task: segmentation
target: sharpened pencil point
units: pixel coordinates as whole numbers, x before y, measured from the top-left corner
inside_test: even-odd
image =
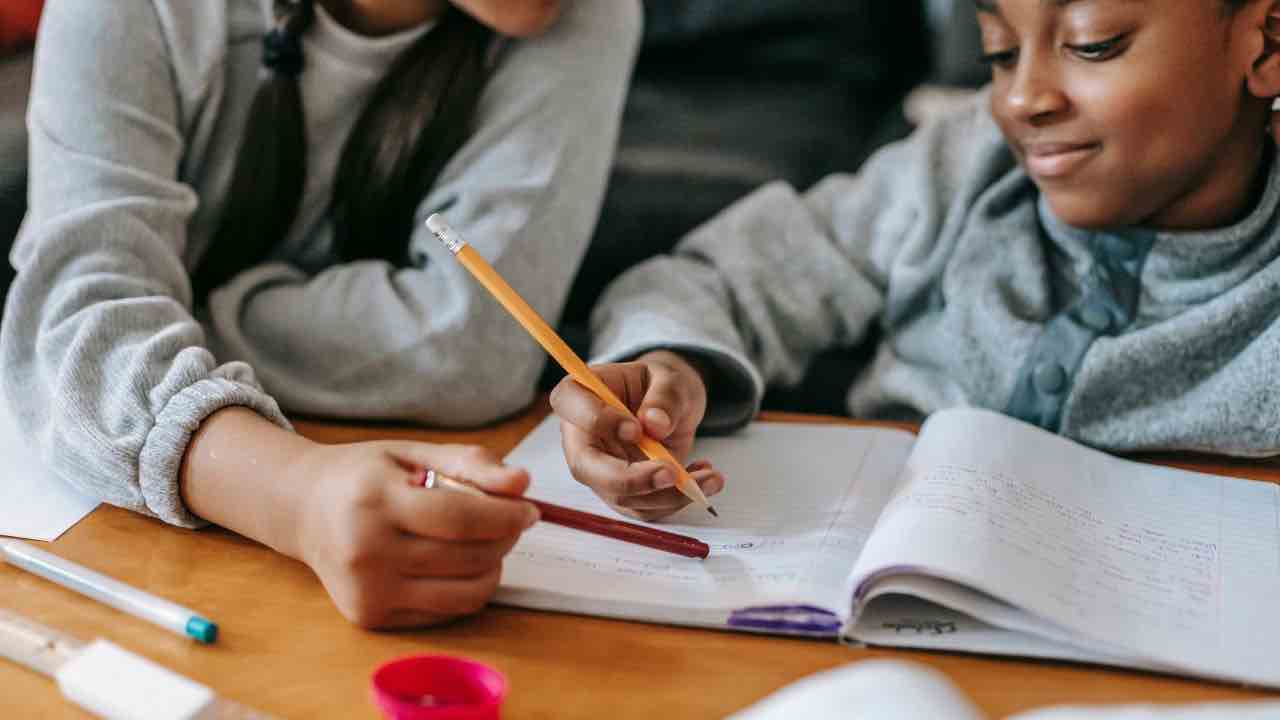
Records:
[[[707,509],[709,513],[713,515],[714,517],[718,518],[719,516],[718,512],[712,506],[708,505]]]

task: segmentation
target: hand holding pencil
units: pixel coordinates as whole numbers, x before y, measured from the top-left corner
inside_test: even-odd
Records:
[[[601,452],[588,456],[603,462],[613,450],[611,468],[585,472],[568,449],[573,428],[566,427],[566,449],[575,477],[592,487],[600,496],[623,513],[651,520],[672,513],[691,501],[716,515],[705,495],[723,489],[723,478],[706,463],[685,468],[667,446],[675,442],[682,456],[691,448],[693,433],[705,407],[705,391],[695,370],[675,355],[671,367],[677,370],[687,367],[696,379],[684,384],[696,390],[689,398],[688,411],[677,418],[668,416],[669,423],[662,432],[662,418],[645,416],[643,424],[619,397],[637,398],[613,375],[607,379],[592,371],[498,273],[436,213],[426,219],[427,228],[437,236],[458,260],[569,374],[556,393],[563,398],[565,383],[573,383],[567,394],[581,398],[575,409],[594,403],[603,410],[595,415],[616,420],[617,435],[598,448]],[[664,438],[667,445],[646,433],[646,429]],[[651,462],[635,462],[641,453]],[[578,428],[580,423],[561,416]],[[659,382],[653,388],[666,387]]]
[[[707,544],[694,538],[664,531],[656,528],[630,523],[522,496],[518,498],[537,507],[541,521],[547,522],[686,557],[706,559],[711,550]],[[474,495],[485,495],[485,492],[468,483],[461,482],[430,469],[421,470],[419,484],[428,489],[441,488],[459,491]]]
[[[607,405],[570,378],[566,378],[553,390],[550,401],[561,421],[562,446],[574,476],[620,512],[647,520],[655,520],[682,509],[688,501],[671,487],[674,478],[665,464],[644,461],[631,441],[640,431],[661,441],[677,458],[686,459],[692,450],[695,432],[704,415],[706,393],[699,373],[680,356],[665,350],[645,354],[632,362],[599,365],[592,368],[599,378],[634,404],[635,414],[624,414]],[[707,462],[689,464],[690,474],[709,496],[724,488],[724,477]]]

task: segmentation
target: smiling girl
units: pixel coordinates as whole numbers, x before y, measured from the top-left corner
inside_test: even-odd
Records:
[[[875,359],[857,378],[848,397],[849,412],[860,417],[916,419],[946,406],[973,405],[996,409],[1094,446],[1115,451],[1186,449],[1249,456],[1280,454],[1280,173],[1266,128],[1271,99],[1280,93],[1280,58],[1272,50],[1280,3],[1275,0],[978,0],[977,9],[993,80],[978,104],[878,153],[857,175],[834,175],[803,194],[783,184],[766,185],[690,234],[671,256],[654,259],[616,280],[594,315],[595,358],[611,362],[595,369],[635,410],[645,429],[685,458],[696,430],[728,431],[751,420],[767,384],[795,382],[817,351],[860,343],[876,325],[882,332]],[[568,379],[552,395],[575,476],[623,512],[654,519],[684,506],[670,471],[629,449],[641,429]],[[712,467],[696,473],[708,495],[723,489],[725,479]]]

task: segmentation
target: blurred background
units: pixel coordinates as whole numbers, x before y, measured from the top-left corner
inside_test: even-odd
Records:
[[[803,190],[831,171],[854,171],[874,148],[909,134],[912,124],[903,109],[909,93],[920,88],[977,88],[986,72],[977,62],[980,44],[971,0],[646,0],[645,34],[624,116],[621,138],[598,229],[576,279],[560,325],[567,340],[585,353],[589,310],[606,284],[622,270],[651,255],[668,251],[682,235],[739,197],[770,180],[783,179]],[[0,0],[0,247],[7,250],[25,209],[26,141],[24,122],[31,70],[31,40],[42,0]],[[860,348],[820,356],[800,387],[771,391],[766,408],[845,414],[844,390],[865,359]],[[6,291],[13,272],[7,262],[0,264],[0,289]],[[545,387],[560,377],[552,362],[542,380]]]

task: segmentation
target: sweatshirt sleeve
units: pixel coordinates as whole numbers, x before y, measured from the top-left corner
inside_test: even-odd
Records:
[[[410,247],[416,266],[401,269],[377,260],[336,265],[312,276],[286,264],[268,264],[243,273],[210,296],[210,308],[218,353],[247,361],[286,408],[304,413],[355,418],[395,418],[455,426],[479,424],[516,411],[530,402],[546,359],[542,350],[421,224],[429,213],[447,206],[449,222],[550,322],[556,322],[597,219],[617,137],[624,98],[640,35],[641,13],[636,0],[574,0],[547,34],[511,44],[481,97],[476,130],[443,171],[438,183],[421,203]]]
[[[797,383],[813,356],[824,349],[857,344],[884,312],[891,269],[902,256],[931,263],[945,256],[936,247],[947,223],[960,223],[966,205],[961,196],[974,194],[984,178],[1001,168],[1002,146],[986,111],[985,93],[971,107],[874,154],[857,174],[833,174],[803,193],[782,182],[768,184],[734,204],[684,238],[671,255],[654,258],[626,272],[608,288],[592,317],[593,357],[597,362],[618,361],[662,347],[699,355],[714,370],[704,431],[728,431],[748,422],[756,413],[766,385]]]
[[[28,121],[30,136],[29,210],[12,257],[19,272],[7,300],[0,337],[4,394],[23,431],[52,473],[79,489],[108,502],[190,527],[201,523],[182,504],[176,478],[190,435],[206,416],[228,405],[244,405],[287,428],[287,421],[244,363],[219,364],[205,346],[204,331],[190,313],[191,291],[181,256],[186,241],[186,224],[198,201],[191,188],[175,180],[183,147],[172,68],[161,28],[149,2],[103,3],[96,0],[50,0],[41,23]]]

